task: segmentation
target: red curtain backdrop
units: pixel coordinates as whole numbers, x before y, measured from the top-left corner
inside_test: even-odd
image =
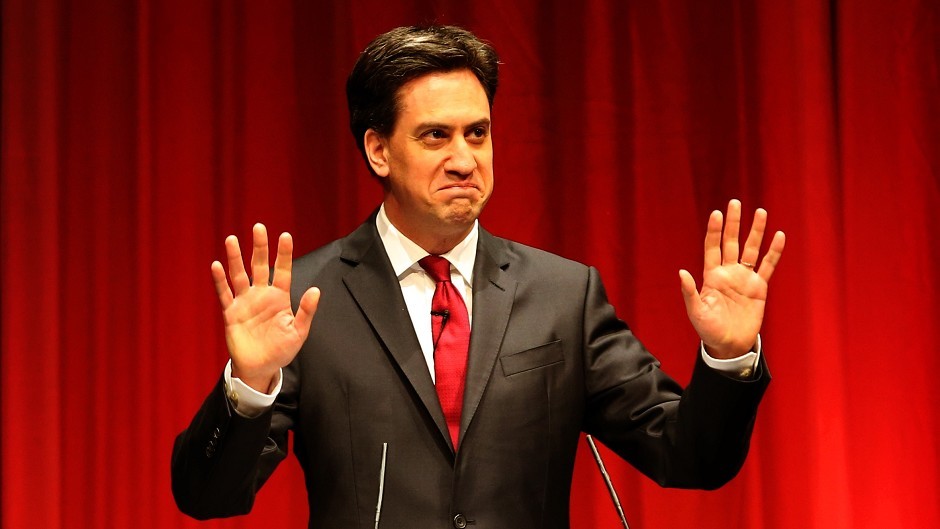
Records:
[[[707,214],[734,197],[769,210],[772,227],[788,233],[787,250],[773,282],[763,337],[774,380],[761,410],[749,459],[738,478],[717,492],[663,490],[604,451],[633,528],[861,528],[940,527],[940,395],[937,390],[940,301],[940,5],[935,0],[627,1],[545,2],[537,0],[295,2],[3,0],[2,9],[2,527],[7,528],[192,528],[305,527],[307,515],[302,479],[296,460],[287,460],[259,496],[254,512],[246,517],[200,524],[177,513],[168,486],[170,445],[218,378],[226,358],[220,314],[208,271],[229,232],[246,239],[255,220],[293,234],[300,253],[350,232],[381,199],[348,134],[343,86],[356,54],[373,36],[397,25],[428,22],[464,24],[495,44],[504,62],[494,113],[497,191],[481,221],[493,232],[598,266],[618,311],[679,380],[689,379],[696,342],[681,301],[677,269],[699,270]],[[617,527],[614,512],[586,450],[581,450],[571,499],[574,528]]]

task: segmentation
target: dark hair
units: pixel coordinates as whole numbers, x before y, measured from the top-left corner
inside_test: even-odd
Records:
[[[347,81],[346,88],[351,130],[357,145],[371,171],[364,145],[364,133],[371,128],[385,137],[392,132],[399,112],[398,90],[407,82],[430,73],[468,69],[478,78],[486,94],[491,108],[498,84],[498,58],[494,48],[467,30],[453,26],[413,26],[396,28],[375,38],[360,55]]]

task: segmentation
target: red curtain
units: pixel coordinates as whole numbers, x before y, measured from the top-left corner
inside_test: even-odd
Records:
[[[298,464],[291,458],[276,472],[248,517],[200,524],[177,513],[169,491],[170,446],[220,374],[226,355],[209,267],[230,232],[246,238],[254,221],[294,234],[299,253],[352,231],[381,199],[347,132],[343,82],[360,49],[376,34],[397,25],[430,22],[464,24],[495,44],[502,57],[502,82],[494,110],[497,191],[481,221],[490,231],[598,266],[620,314],[680,381],[690,376],[695,340],[681,301],[677,269],[699,270],[705,219],[732,197],[769,209],[772,228],[788,232],[787,250],[771,285],[770,310],[762,334],[774,379],[758,420],[751,454],[740,476],[717,492],[662,490],[605,451],[633,528],[841,528],[940,527],[940,398],[934,376],[940,371],[940,221],[940,5],[935,0],[631,1],[542,2],[537,0],[296,2],[3,0],[2,10],[2,527],[56,527],[306,527],[306,501]],[[616,520],[593,462],[581,451],[571,500],[574,528],[616,527]]]

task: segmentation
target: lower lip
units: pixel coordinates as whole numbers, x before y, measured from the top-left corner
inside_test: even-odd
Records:
[[[468,186],[453,186],[451,187],[442,188],[440,191],[445,192],[461,195],[478,194],[479,192],[476,187]]]

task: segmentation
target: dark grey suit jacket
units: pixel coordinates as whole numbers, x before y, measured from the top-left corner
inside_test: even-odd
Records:
[[[286,455],[287,431],[293,429],[295,452],[305,472],[312,528],[373,528],[383,442],[389,445],[381,528],[448,528],[469,523],[476,529],[568,528],[571,478],[580,432],[591,433],[648,476],[665,486],[715,488],[734,476],[744,461],[758,403],[770,378],[762,363],[753,381],[737,381],[709,369],[698,358],[692,381],[685,390],[667,376],[611,308],[595,269],[480,231],[473,283],[473,325],[458,454],[454,453],[439,403],[396,278],[375,227],[374,216],[352,234],[295,261],[291,298],[295,300],[311,285],[319,286],[322,296],[310,335],[294,362],[284,370],[284,385],[273,409],[258,418],[244,419],[232,411],[219,382],[173,448],[172,487],[179,508],[197,519],[248,513],[257,490]]]

